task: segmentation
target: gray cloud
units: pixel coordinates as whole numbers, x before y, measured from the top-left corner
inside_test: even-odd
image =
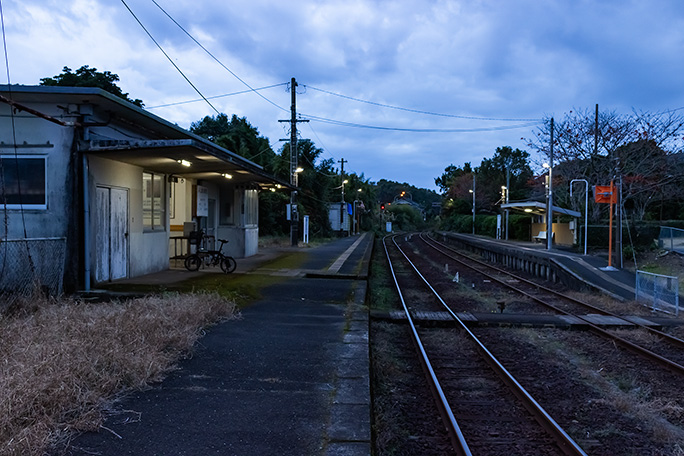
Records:
[[[300,111],[310,115],[367,125],[431,129],[470,129],[510,125],[506,122],[437,117],[378,107],[303,88],[307,85],[374,102],[424,111],[494,118],[540,118],[546,114],[559,116],[576,107],[600,106],[626,112],[633,108],[656,111],[684,106],[683,74],[684,4],[677,0],[590,1],[586,0],[374,1],[370,0],[274,2],[270,0],[176,2],[156,0],[219,59],[254,88],[288,81],[293,76],[302,85],[298,98]],[[196,94],[165,59],[120,3],[97,0],[25,0],[4,7],[12,82],[35,84],[42,77],[56,75],[65,64],[74,68],[86,64],[121,75],[121,87],[150,106],[198,98]],[[312,121],[310,130],[304,127],[301,134],[327,149],[326,156],[349,159],[349,168],[373,179],[388,178],[430,187],[447,164],[479,163],[483,157],[490,157],[498,146],[526,147],[520,138],[533,136],[531,129],[459,133],[421,133],[345,127]],[[208,57],[148,0],[126,0],[149,30],[206,96],[242,91],[246,87]],[[278,121],[288,115],[251,93],[211,101],[219,110],[244,116],[279,148],[278,139],[286,135]],[[184,126],[214,112],[204,102],[154,109],[155,113]],[[290,95],[281,87],[263,93],[287,111]]]

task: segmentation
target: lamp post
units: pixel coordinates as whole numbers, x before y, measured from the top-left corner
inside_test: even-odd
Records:
[[[502,192],[501,198],[502,204],[507,204],[508,202],[508,186],[504,185],[500,187]],[[504,211],[504,228],[503,228],[505,233],[503,237],[507,240],[508,240],[508,210],[507,207]]]
[[[360,228],[360,224],[358,220],[357,207],[357,203],[362,201],[358,199],[355,199],[353,203],[353,216],[354,230],[354,234],[359,234]],[[357,193],[360,194],[362,191],[362,189],[357,189]]]
[[[554,131],[554,120],[553,116],[550,120],[550,133],[549,156],[549,162],[547,166],[549,170],[548,177],[549,180],[548,185],[547,208],[547,250],[551,250],[553,242],[553,229],[552,225],[553,217],[553,188],[552,175],[553,161]]]
[[[552,224],[553,220],[553,207],[552,184],[552,166],[548,163],[544,163],[543,166],[544,168],[548,169],[548,177],[547,175],[548,183],[547,187],[546,222],[546,227],[547,249],[552,250],[553,234]]]
[[[585,196],[585,218],[584,229],[585,227],[584,234],[584,255],[587,255],[587,244],[588,222],[588,181],[585,179],[572,179],[570,185],[570,195],[572,198],[572,185],[576,182],[584,182],[586,187]]]
[[[298,187],[298,177],[299,173],[303,172],[305,170],[301,167],[299,167],[295,169],[294,174],[294,183],[295,187]]]
[[[475,215],[476,205],[475,200],[476,202],[475,183],[475,177],[473,174],[473,188],[468,192],[472,193],[472,233],[474,236],[475,232]]]

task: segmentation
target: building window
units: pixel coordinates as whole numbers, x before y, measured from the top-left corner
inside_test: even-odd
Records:
[[[164,176],[156,174],[144,172],[143,177],[143,228],[149,230],[157,230],[164,229],[165,215],[164,184]]]
[[[5,205],[9,209],[47,209],[47,187],[46,174],[47,160],[45,156],[0,155],[0,170],[1,174],[0,189],[3,193],[0,197],[0,205]]]
[[[258,225],[258,194],[257,190],[252,189],[248,189],[244,191],[244,195],[242,209],[243,220],[244,226]]]

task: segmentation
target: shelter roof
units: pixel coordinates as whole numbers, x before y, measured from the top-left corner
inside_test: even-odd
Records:
[[[547,212],[547,208],[545,203],[536,201],[525,201],[523,202],[514,202],[506,203],[501,205],[502,209],[508,209],[525,213],[532,215],[545,215]],[[551,212],[555,215],[563,215],[575,217],[581,217],[581,213],[576,211],[562,208],[554,205]]]
[[[59,106],[64,111],[64,115],[47,119],[68,126],[89,127],[89,139],[81,142],[81,148],[87,153],[138,166],[154,171],[186,178],[213,180],[225,179],[224,175],[231,175],[231,182],[238,184],[256,184],[262,187],[285,187],[292,188],[290,184],[268,173],[259,165],[202,137],[188,131],[127,101],[98,88],[49,86],[0,85],[0,93],[14,102],[22,104]],[[114,139],[106,127],[121,128],[138,133],[133,137],[120,134]],[[97,106],[97,110],[89,111],[81,106]],[[78,122],[67,122],[77,116],[82,119]],[[190,166],[181,165],[180,160],[185,160]],[[22,110],[22,106],[13,105],[17,110]]]

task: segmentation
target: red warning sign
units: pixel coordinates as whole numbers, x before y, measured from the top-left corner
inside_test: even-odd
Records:
[[[617,204],[617,195],[615,186],[600,186],[596,185],[598,186],[594,186],[594,198],[596,203]]]

